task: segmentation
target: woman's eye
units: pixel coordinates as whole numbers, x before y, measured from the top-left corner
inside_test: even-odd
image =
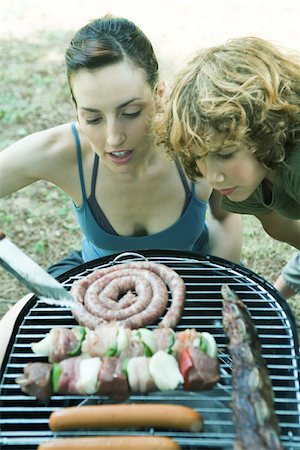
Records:
[[[86,123],[86,124],[91,125],[97,124],[103,119],[101,118],[97,117],[99,118],[92,118],[94,119],[90,118],[92,119],[87,118],[85,119]]]
[[[138,111],[131,113],[123,113],[122,115],[127,118],[134,118],[140,115],[141,111],[142,110],[138,110]]]

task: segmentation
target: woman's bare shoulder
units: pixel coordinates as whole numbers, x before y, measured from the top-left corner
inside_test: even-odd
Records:
[[[39,154],[36,158],[37,164],[36,171],[43,179],[51,182],[60,187],[68,193],[74,191],[71,187],[73,178],[77,173],[77,162],[76,143],[70,123],[68,123],[46,130],[32,137],[37,140],[36,150]]]
[[[54,183],[60,186],[63,181],[63,177],[62,168],[75,166],[76,160],[75,141],[72,132],[70,124],[64,124],[59,126],[31,134],[8,147],[0,152],[0,167],[5,179],[3,185],[3,193],[0,189],[0,197],[8,194],[39,180],[46,180]]]
[[[72,137],[71,123],[67,123],[62,125],[61,125],[33,133],[21,139],[2,151],[1,154],[17,155],[21,157],[25,153],[27,158],[43,158],[46,156],[50,157],[53,152],[62,152],[74,146],[74,137]]]
[[[52,157],[61,155],[66,156],[73,153],[75,142],[70,123],[66,123],[61,125],[37,132],[30,135],[25,138],[24,142],[26,141],[31,143],[35,152],[39,152],[45,156]]]

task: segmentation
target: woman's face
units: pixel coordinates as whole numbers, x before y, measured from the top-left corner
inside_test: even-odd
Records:
[[[131,67],[125,61],[102,68],[91,70],[82,69],[75,73],[72,80],[72,89],[76,103],[78,119],[80,127],[91,143],[93,149],[100,157],[102,162],[113,170],[122,173],[130,172],[144,161],[152,145],[153,140],[151,136],[150,125],[154,112],[154,101],[153,94],[142,69]]]
[[[270,171],[260,162],[256,158],[250,150],[250,147],[242,143],[226,143],[221,137],[214,140],[217,151],[208,153],[206,157],[200,158],[196,160],[197,166],[201,173],[213,187],[215,190],[219,191],[221,195],[226,195],[232,202],[240,202],[245,200],[253,193],[263,180],[268,176]]]

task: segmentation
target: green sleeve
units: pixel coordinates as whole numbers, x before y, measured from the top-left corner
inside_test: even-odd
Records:
[[[221,205],[223,209],[229,212],[242,214],[255,215],[265,215],[271,213],[272,209],[269,208],[261,203],[259,196],[254,192],[249,198],[244,201],[240,202],[234,202],[225,197],[222,198]]]

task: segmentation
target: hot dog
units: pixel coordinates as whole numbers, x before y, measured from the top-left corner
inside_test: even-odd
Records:
[[[180,450],[181,448],[175,441],[167,437],[153,436],[103,436],[99,437],[86,437],[62,438],[50,440],[40,444],[37,450],[63,450],[70,449],[74,450],[78,449],[93,450]]]
[[[112,405],[95,405],[76,407],[69,407],[54,412],[50,415],[49,424],[51,430],[56,431],[84,428],[120,428],[124,427],[126,428],[133,427],[137,428],[146,427],[169,428],[173,429],[193,432],[197,432],[202,429],[203,419],[201,415],[193,409],[185,406],[170,404],[116,404]]]

